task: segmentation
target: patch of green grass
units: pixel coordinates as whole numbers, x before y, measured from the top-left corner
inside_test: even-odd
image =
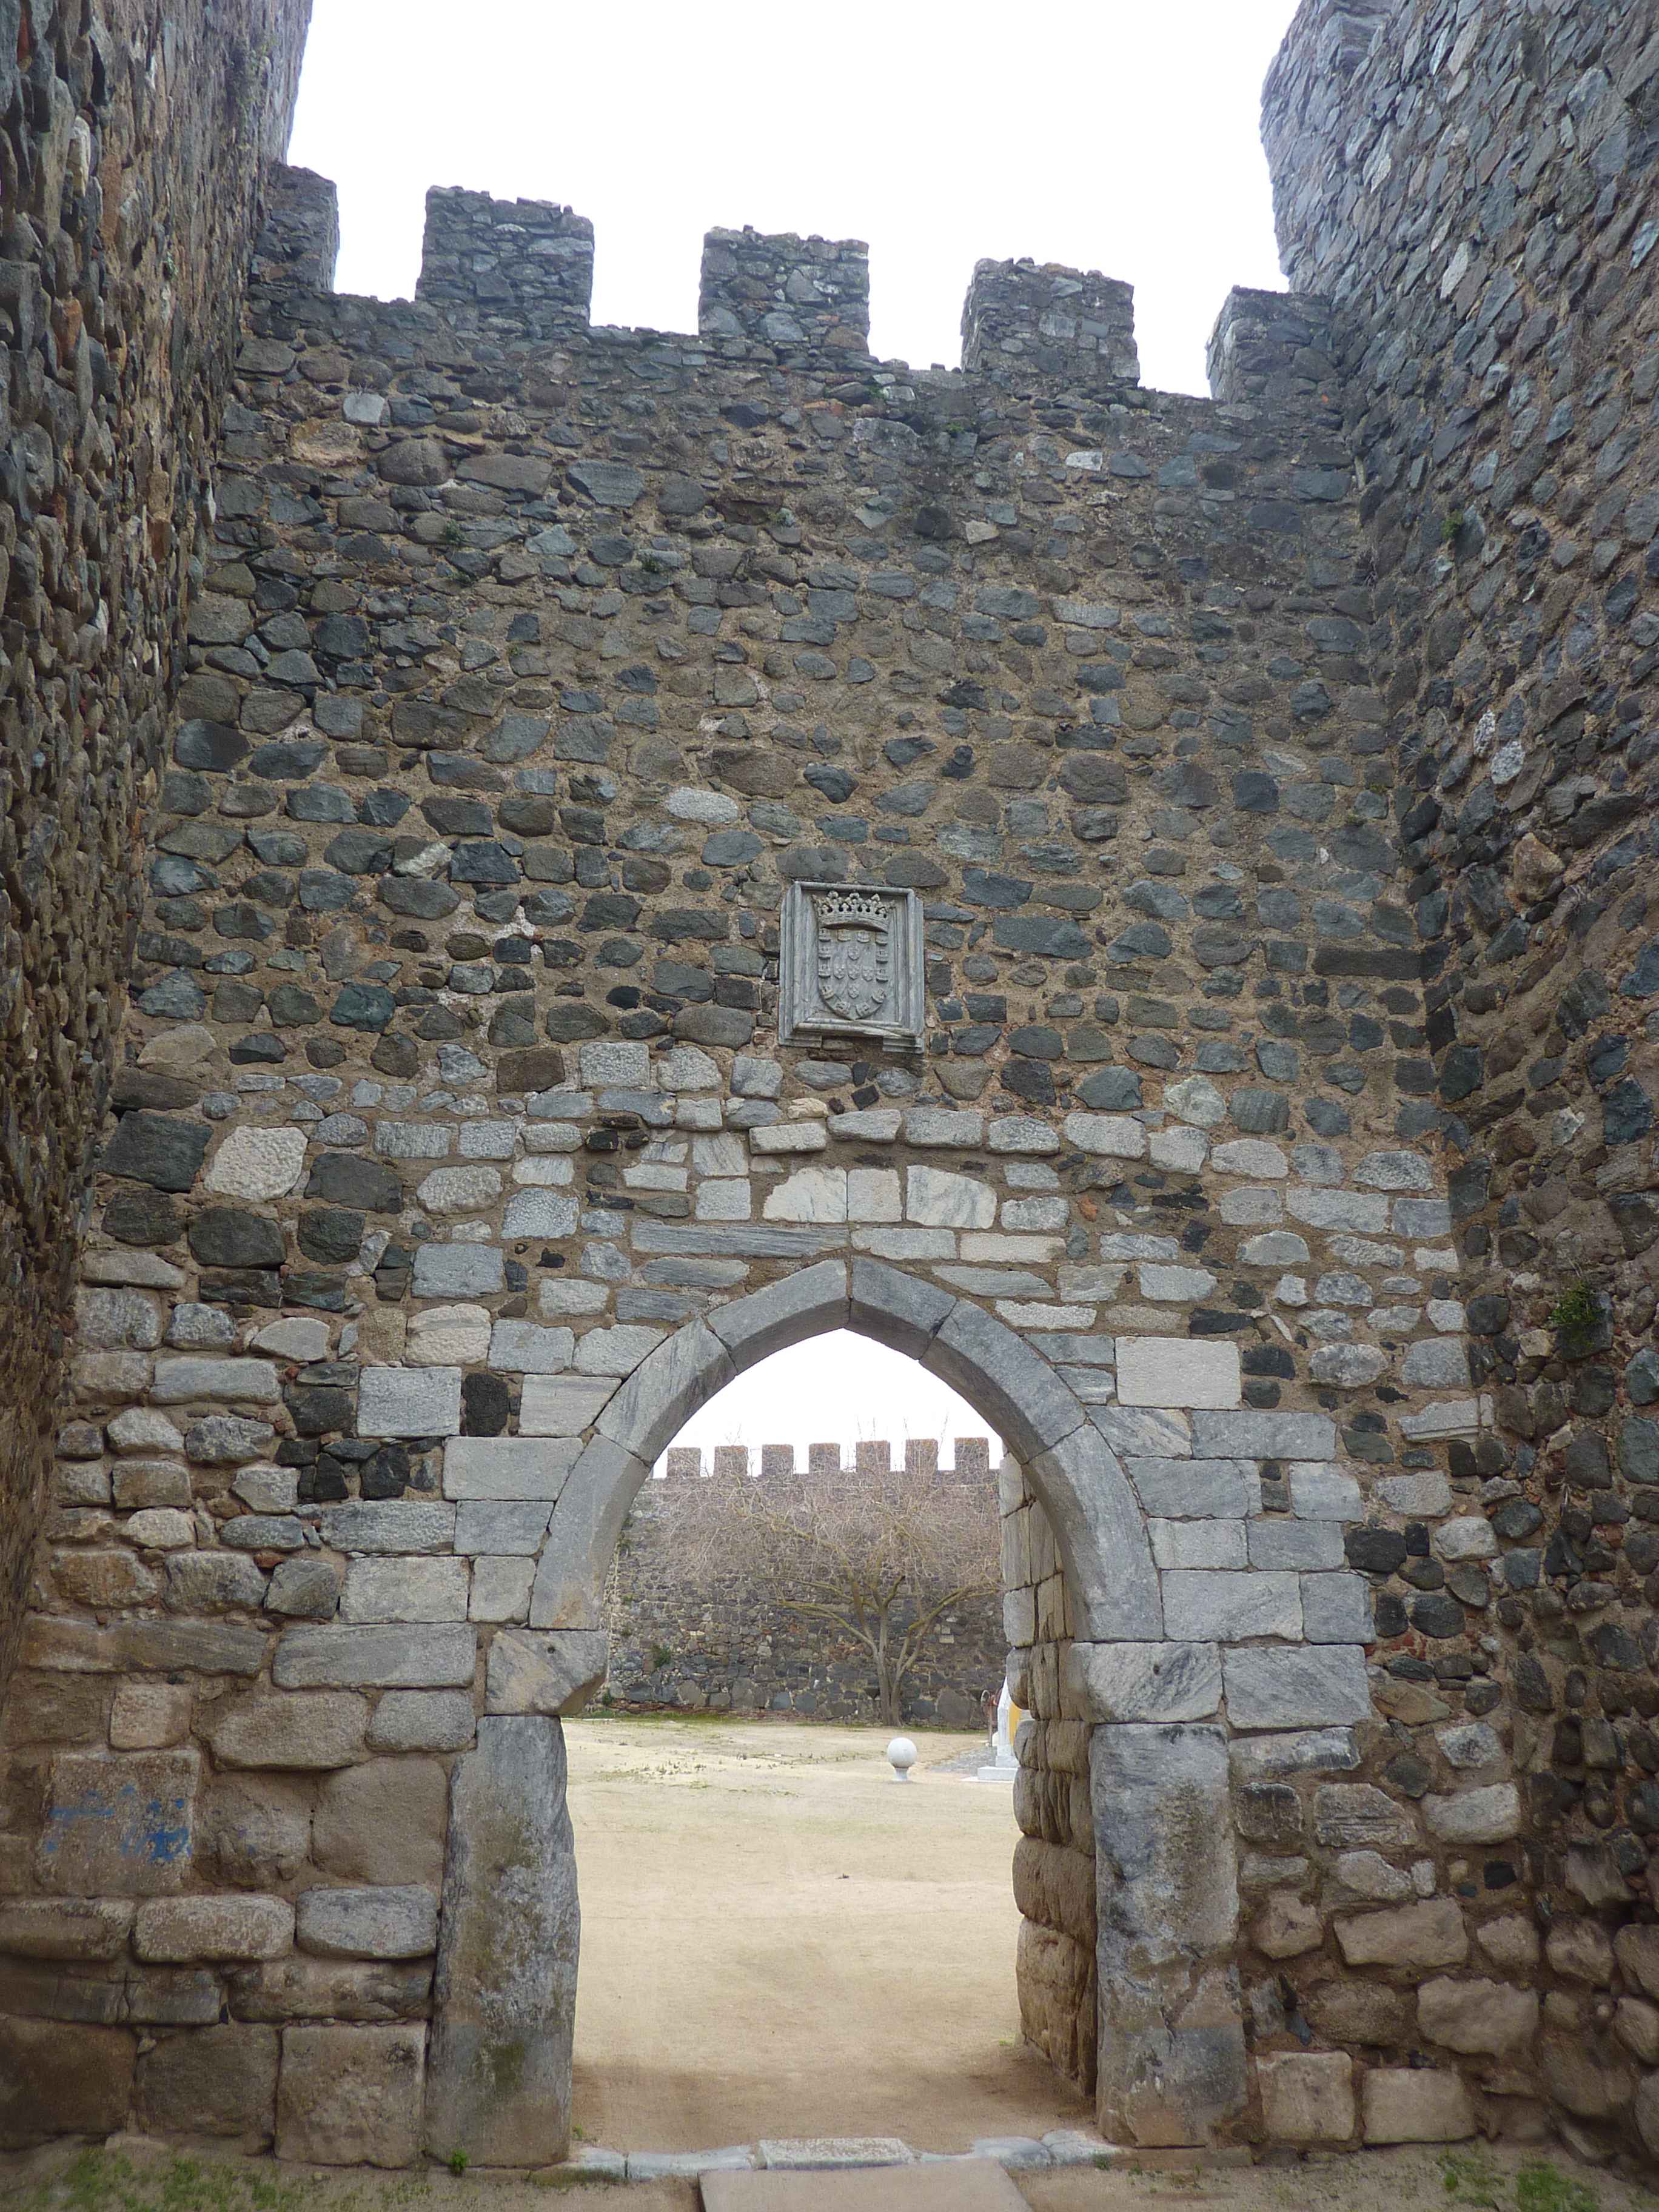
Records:
[[[1444,2192],[1455,2203],[1488,2209],[1488,2212],[1500,2212],[1498,2193],[1500,2178],[1489,2159],[1480,2149],[1443,2151],[1439,2160]]]
[[[1516,2212],[1600,2212],[1596,2193],[1583,2182],[1563,2173],[1547,2160],[1526,2162],[1520,2169],[1516,2180]]]
[[[1582,1277],[1576,1279],[1558,1300],[1548,1316],[1550,1324],[1556,1333],[1562,1350],[1570,1355],[1590,1349],[1601,1317],[1596,1298],[1588,1282]]]
[[[303,2212],[307,2191],[301,2182],[279,2180],[267,2172],[228,2162],[181,2154],[141,2167],[124,2154],[95,2148],[81,2153],[62,2175],[13,2200],[14,2212]],[[350,2212],[346,2202],[339,2199],[331,2212]]]

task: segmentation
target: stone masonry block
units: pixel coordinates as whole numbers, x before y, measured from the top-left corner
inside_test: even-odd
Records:
[[[1345,2052],[1295,2052],[1262,2056],[1255,2063],[1262,2101],[1264,2125],[1272,2142],[1297,2144],[1349,2142],[1354,2132],[1357,2117],[1351,2057]]]
[[[191,1868],[200,1758],[193,1750],[181,1750],[112,1756],[65,1753],[54,1759],[46,1816],[36,1855],[36,1873],[44,1889],[74,1895],[155,1896],[179,1890]]]
[[[584,1449],[555,1510],[532,1589],[530,1619],[532,1627],[583,1628],[601,1626],[603,1589],[627,1509],[651,1472],[648,1466],[604,1437],[597,1437]]]
[[[1186,1722],[1208,1718],[1218,1712],[1223,1688],[1218,1650],[1202,1644],[1094,1644],[1072,1643],[1065,1655],[1067,1707],[1092,1722]]]
[[[1245,1522],[1238,1518],[1190,1519],[1158,1519],[1148,1523],[1155,1560],[1161,1570],[1242,1570],[1249,1565]]]
[[[432,1559],[356,1559],[349,1565],[338,1617],[343,1622],[459,1622],[466,1620],[470,1570],[464,1558]]]
[[[60,1899],[16,1899],[0,1903],[0,1954],[59,1961],[107,1960],[125,1954],[136,1907],[126,1899],[67,1898]]]
[[[61,2135],[108,2136],[125,2125],[132,2087],[137,2039],[127,2030],[106,2027],[76,2025],[0,2014],[0,2150],[19,2150]]]
[[[1458,2142],[1475,2135],[1476,2118],[1464,2085],[1455,2074],[1421,2069],[1378,2069],[1367,2072],[1362,2083],[1363,2135],[1366,2144]]]
[[[436,1889],[417,1885],[310,1889],[301,1893],[296,1905],[296,1936],[302,1950],[324,1956],[403,1960],[425,1956],[436,1951],[438,1900]]]
[[[543,1632],[502,1630],[492,1639],[487,1671],[486,1711],[491,1714],[530,1713],[569,1716],[580,1712],[603,1682],[608,1661],[609,1637],[605,1630],[567,1630]]]
[[[372,1748],[390,1751],[457,1751],[470,1747],[475,1735],[475,1718],[471,1694],[459,1691],[393,1691],[383,1694],[375,1708],[367,1740]]]
[[[279,2024],[297,2020],[384,2023],[424,2017],[429,2002],[433,1970],[430,1961],[369,1961],[328,1960],[297,1953],[289,1958],[234,1971],[230,1978],[231,2005],[236,2019]]]
[[[1165,1632],[1172,1638],[1204,1643],[1241,1643],[1254,1638],[1273,1637],[1299,1643],[1304,1632],[1298,1577],[1293,1574],[1258,1570],[1233,1572],[1174,1570],[1162,1577]]]
[[[426,2029],[420,2024],[394,2025],[296,2025],[284,2027],[276,2119],[276,2152],[279,2158],[325,2166],[368,2165],[396,2169],[413,2163],[420,2153]]]
[[[394,1438],[456,1436],[461,1428],[461,1370],[458,1367],[401,1367],[386,1365],[364,1367],[359,1385],[358,1434],[366,1437]]]
[[[448,1775],[442,1759],[420,1757],[382,1757],[330,1776],[319,1790],[313,1816],[312,1855],[317,1866],[337,1879],[376,1886],[423,1885],[435,1887],[440,1879],[449,1797]]]
[[[444,1486],[447,1498],[460,1500],[544,1500],[550,1504],[559,1497],[580,1452],[580,1443],[575,1437],[456,1437],[444,1449]]]
[[[369,1710],[367,1700],[349,1692],[255,1692],[227,1705],[209,1726],[208,1741],[220,1766],[314,1770],[342,1767],[362,1757]]]
[[[1000,1432],[1010,1451],[1023,1460],[1032,1459],[1072,1435],[1083,1423],[1082,1407],[1056,1375],[1020,1337],[967,1300],[961,1300],[943,1322],[922,1356],[922,1364],[957,1389]]]
[[[723,1340],[705,1323],[690,1323],[648,1353],[622,1384],[599,1418],[598,1434],[649,1463],[695,1412],[735,1377],[739,1366]]]
[[[550,1519],[551,1509],[546,1500],[471,1501],[458,1507],[455,1547],[461,1554],[533,1557],[538,1551]]]
[[[1335,1424],[1326,1415],[1293,1412],[1224,1411],[1196,1411],[1193,1422],[1194,1452],[1198,1456],[1290,1459],[1302,1461],[1328,1460],[1336,1449]]]
[[[465,1687],[471,1685],[477,1663],[474,1632],[464,1626],[320,1626],[292,1628],[281,1636],[273,1663],[272,1680],[279,1688],[342,1687]]]
[[[912,1357],[920,1358],[957,1304],[955,1297],[933,1284],[870,1258],[854,1258],[849,1271],[849,1324],[856,1332]]]
[[[619,1386],[611,1377],[569,1376],[529,1376],[525,1382],[520,1424],[521,1436],[578,1437],[592,1427]]]
[[[1171,1519],[1225,1519],[1258,1514],[1261,1508],[1261,1479],[1255,1463],[1243,1461],[1129,1456],[1126,1461],[1127,1471],[1148,1515]]]
[[[248,2150],[267,2147],[274,2130],[279,2054],[279,2035],[274,2027],[230,2023],[186,2030],[156,2043],[143,2054],[137,2069],[136,2112],[140,2125],[149,2133],[232,2138]]]
[[[567,2155],[580,1917],[572,1833],[566,1803],[566,1764],[562,1726],[556,1718],[521,1715],[488,1717],[479,1723],[478,1747],[458,1765],[445,1874],[427,2123],[427,2143],[441,2155],[460,2148],[479,2164],[537,2165]]]
[[[285,1900],[276,1897],[239,1894],[231,1896],[179,1897],[149,1900],[138,1908],[133,1934],[133,1949],[139,1959],[154,1961],[248,1961],[279,1957],[293,1948],[294,1908]]]
[[[1300,1578],[1304,1638],[1311,1644],[1358,1644],[1370,1643],[1375,1636],[1370,1587],[1363,1576],[1341,1572],[1304,1574]]]
[[[1460,2052],[1516,2057],[1529,2051],[1539,2024],[1540,2001],[1535,1990],[1516,1988],[1489,1979],[1442,1977],[1420,1984],[1418,1990],[1418,2025],[1425,2038]]]
[[[1086,1640],[1146,1642],[1163,1634],[1162,1601],[1144,1520],[1117,1458],[1096,1429],[1085,1423],[1053,1449],[1027,1461],[1024,1471],[1060,1549],[1077,1632]]]
[[[1316,1647],[1245,1648],[1226,1651],[1223,1662],[1228,1716],[1236,1729],[1312,1729],[1370,1718],[1371,1707],[1363,1654],[1358,1646],[1322,1645]]]
[[[1461,1964],[1468,1957],[1468,1942],[1462,1910],[1454,1899],[1436,1899],[1393,1908],[1337,1918],[1334,1925],[1344,1960],[1351,1966],[1384,1965],[1417,1970]]]
[[[1119,1725],[1095,1728],[1089,1746],[1097,1887],[1097,1970],[1101,2002],[1098,2103],[1101,2126],[1109,2139],[1150,2144],[1197,2143],[1211,2140],[1244,2106],[1248,2085],[1243,2025],[1231,1966],[1240,1923],[1237,1862],[1230,1808],[1226,1739],[1221,1728],[1205,1724]]]
[[[778,1351],[817,1334],[846,1327],[848,1314],[848,1268],[843,1261],[830,1261],[799,1271],[754,1293],[714,1310],[708,1315],[708,1325],[743,1368]]]
[[[450,1549],[455,1533],[455,1507],[434,1500],[396,1499],[372,1500],[352,1499],[324,1509],[321,1520],[323,1540],[330,1548],[345,1553],[404,1556],[442,1553]]]
[[[1143,1336],[1120,1336],[1117,1344],[1117,1395],[1121,1405],[1194,1408],[1233,1408],[1240,1404],[1242,1384],[1238,1348],[1230,1342]]]

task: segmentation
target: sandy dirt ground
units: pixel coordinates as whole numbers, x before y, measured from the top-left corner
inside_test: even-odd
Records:
[[[895,1784],[883,1755],[889,1731],[796,1724],[592,1718],[569,1724],[570,1791],[583,1918],[576,2036],[574,2119],[586,2140],[616,2148],[692,2149],[778,2136],[897,2134],[917,2149],[963,2151],[975,2137],[1091,2124],[1091,2110],[1019,2040],[1013,1961],[1018,1923],[1010,1877],[1016,1830],[1010,1788],[940,1770],[975,1747],[963,1735],[916,1734],[921,1759],[908,1785]]]

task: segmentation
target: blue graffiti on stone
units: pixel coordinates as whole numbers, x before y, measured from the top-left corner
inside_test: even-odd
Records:
[[[71,1800],[53,1804],[40,1847],[45,1858],[52,1858],[80,1823],[114,1823],[116,1847],[121,1856],[155,1865],[169,1865],[189,1854],[191,1837],[186,1796],[144,1794],[130,1781],[110,1790],[94,1786]]]

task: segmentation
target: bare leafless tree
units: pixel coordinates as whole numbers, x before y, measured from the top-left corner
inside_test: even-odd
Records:
[[[869,1651],[876,1674],[882,1723],[900,1723],[903,1683],[931,1638],[953,1608],[995,1593],[1000,1585],[999,1517],[995,1484],[902,1465],[847,1470],[832,1476],[761,1477],[726,1468],[704,1477],[675,1480],[653,1512],[660,1540],[672,1547],[678,1577],[709,1589],[742,1581],[781,1609],[838,1630]]]

